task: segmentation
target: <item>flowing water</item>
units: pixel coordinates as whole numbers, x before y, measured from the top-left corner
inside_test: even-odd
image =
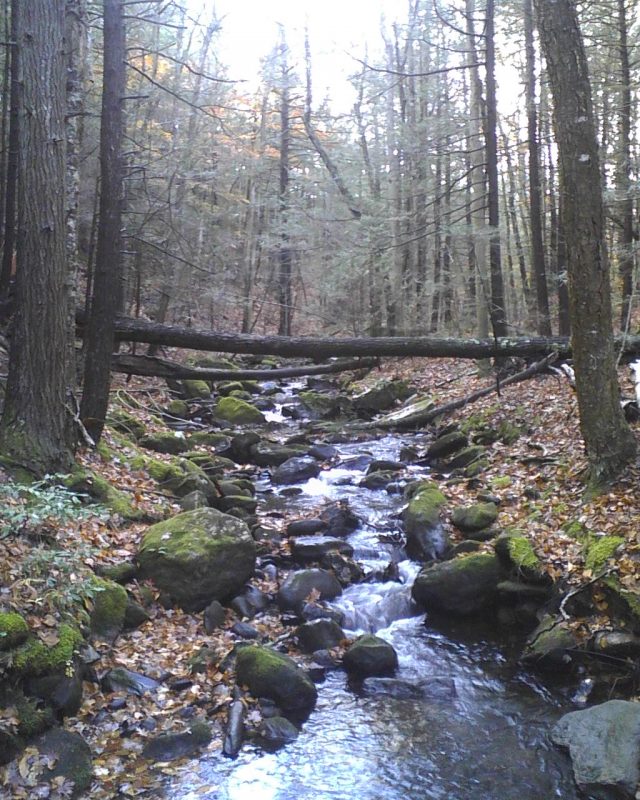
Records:
[[[365,694],[356,686],[350,686],[343,671],[330,672],[319,688],[319,701],[296,742],[271,755],[246,745],[235,762],[218,755],[202,757],[191,776],[182,775],[170,788],[167,796],[180,800],[391,800],[573,800],[577,798],[567,757],[548,743],[548,728],[569,707],[561,694],[554,695],[528,673],[516,667],[506,644],[493,642],[491,632],[481,631],[476,623],[452,625],[445,633],[431,626],[411,603],[410,588],[419,566],[405,559],[395,540],[402,496],[357,487],[371,458],[397,458],[403,437],[389,436],[377,441],[339,446],[339,464],[300,486],[301,494],[284,498],[263,482],[263,509],[267,514],[285,508],[291,518],[320,504],[323,499],[346,499],[364,522],[348,539],[355,549],[354,558],[371,571],[381,570],[391,560],[397,561],[401,582],[366,583],[350,586],[334,605],[345,613],[345,627],[353,632],[373,631],[394,645],[399,657],[398,680],[424,688],[423,695],[409,699],[382,694]]]

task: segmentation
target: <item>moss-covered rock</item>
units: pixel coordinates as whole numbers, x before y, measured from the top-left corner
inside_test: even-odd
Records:
[[[233,392],[237,391],[244,392],[245,390],[243,384],[239,381],[224,381],[217,383],[216,388],[220,395],[225,396],[231,395]]]
[[[489,554],[480,553],[461,557],[424,568],[417,577],[412,588],[412,595],[415,601],[428,612],[444,613],[459,616],[470,616],[480,614],[492,606],[497,597],[497,587],[499,580],[499,566],[497,558]]]
[[[495,552],[501,564],[506,571],[511,572],[531,580],[545,580],[547,576],[543,568],[542,563],[536,554],[530,541],[526,536],[514,532],[502,534],[495,542]]]
[[[480,459],[486,452],[486,448],[479,445],[473,445],[462,450],[447,462],[445,469],[449,471],[466,468]]]
[[[131,469],[144,469],[154,481],[158,483],[161,488],[172,492],[178,497],[182,497],[194,491],[202,491],[208,498],[215,498],[217,494],[215,488],[201,467],[191,459],[181,458],[176,458],[166,461],[143,456],[139,456],[131,461]]]
[[[392,407],[397,403],[405,400],[413,394],[413,390],[406,381],[395,379],[378,381],[373,385],[364,391],[354,397],[353,404],[355,409],[359,412],[370,414],[380,413]]]
[[[492,489],[497,490],[509,488],[513,482],[511,476],[496,476],[490,480],[490,485]]]
[[[522,658],[525,663],[543,670],[556,670],[560,668],[567,669],[572,667],[573,661],[572,654],[577,644],[576,637],[565,620],[546,615],[529,637]]]
[[[12,652],[12,667],[17,673],[27,676],[34,676],[49,672],[64,672],[73,661],[74,656],[83,641],[83,637],[75,627],[62,623],[58,630],[58,643],[50,647],[46,645],[38,638],[32,637]]]
[[[0,726],[0,765],[8,763],[24,746],[26,742],[51,727],[55,722],[54,712],[51,707],[42,705],[34,699],[26,697],[21,689],[6,685],[0,691],[0,715],[4,719],[4,724]],[[3,712],[10,709],[12,713],[1,713]]]
[[[93,768],[90,748],[80,735],[60,728],[52,728],[33,741],[33,745],[46,759],[42,779],[46,782],[52,782],[56,777],[61,777],[71,782],[74,786],[70,797],[77,797],[84,793],[90,786],[93,778]]]
[[[625,540],[622,536],[605,536],[597,538],[590,538],[585,547],[585,567],[591,570],[595,573],[601,571],[605,566],[607,561],[614,556],[619,547],[624,544]]]
[[[120,633],[123,628],[128,599],[126,590],[120,585],[114,581],[96,577],[92,580],[90,590],[93,602],[93,607],[90,614],[90,627],[93,634],[105,639],[113,639]]]
[[[303,407],[312,419],[325,419],[339,416],[347,411],[350,407],[350,401],[345,397],[334,394],[328,394],[312,391],[304,391],[297,395]]]
[[[217,419],[223,420],[233,425],[254,424],[265,423],[265,416],[253,405],[243,400],[232,397],[222,397],[212,410],[213,416]]]
[[[183,513],[150,527],[144,535],[137,555],[142,575],[149,578],[178,605],[187,610],[201,610],[213,599],[225,599],[238,593],[255,569],[256,547],[248,527],[242,521],[211,508],[205,508]]]
[[[435,482],[429,480],[410,484],[405,488],[405,496],[408,500],[408,504],[403,513],[403,522],[407,540],[406,549],[410,557],[419,560],[429,560],[441,556],[448,547],[448,538],[442,527],[440,520],[440,512],[447,500]]]
[[[189,446],[184,436],[172,432],[166,431],[143,436],[138,442],[141,446],[154,451],[165,454],[178,455],[188,450]]]
[[[146,434],[146,428],[143,422],[133,415],[121,408],[115,408],[110,411],[106,421],[109,427],[118,432],[135,441],[142,437]]]
[[[207,453],[201,452],[187,452],[183,456],[200,468],[207,478],[214,477],[219,478],[224,472],[236,468],[235,462],[228,458]]]
[[[432,398],[426,397],[411,403],[406,404],[397,410],[380,417],[378,421],[381,426],[386,426],[410,428],[416,425],[421,424],[425,413],[435,408],[435,403]]]
[[[128,583],[136,578],[138,571],[137,565],[131,561],[125,561],[118,563],[105,565],[95,569],[100,576],[110,581],[113,581],[119,584],[124,584]]]
[[[239,685],[246,685],[254,697],[266,697],[274,701],[284,713],[309,713],[315,705],[317,698],[316,687],[306,673],[301,670],[290,657],[268,648],[251,645],[240,650],[237,656],[236,667],[236,680]]]
[[[65,486],[75,492],[86,494],[103,505],[113,513],[130,520],[138,520],[144,518],[144,512],[135,506],[130,495],[115,488],[106,479],[92,471],[77,468],[64,481]]]
[[[250,457],[253,463],[262,467],[272,467],[279,466],[289,459],[301,456],[307,452],[308,448],[302,445],[283,445],[275,442],[261,441],[250,447]]]
[[[446,457],[468,446],[468,439],[465,433],[459,430],[455,430],[438,437],[434,440],[429,447],[426,454],[427,459],[432,461]]]
[[[602,579],[602,583],[606,590],[610,605],[616,617],[621,617],[628,621],[634,631],[640,632],[640,593],[623,586],[617,576],[610,575]]]
[[[29,633],[29,629],[27,623],[21,615],[15,612],[0,612],[0,651],[10,650],[26,641]]]
[[[494,503],[488,502],[486,503],[480,503],[465,507],[458,507],[452,512],[451,519],[453,525],[461,531],[465,533],[472,533],[484,530],[493,524],[496,520],[498,516],[498,511],[497,507]]]
[[[186,440],[189,450],[196,450],[201,447],[205,447],[212,448],[216,451],[228,449],[231,443],[230,437],[222,433],[209,431],[197,431],[187,435]]]
[[[165,733],[154,737],[146,743],[142,753],[142,757],[149,760],[163,762],[195,755],[200,748],[206,746],[212,740],[212,732],[210,726],[203,720],[198,720],[191,725],[189,731],[178,733]]]
[[[186,419],[189,415],[189,405],[185,400],[175,399],[170,401],[166,407],[166,413],[172,417],[180,419]]]
[[[203,380],[182,380],[180,384],[183,396],[187,399],[206,399],[210,397],[211,393],[211,389],[208,383]]]

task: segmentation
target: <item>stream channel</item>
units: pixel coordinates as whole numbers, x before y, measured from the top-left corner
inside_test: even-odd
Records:
[[[318,688],[318,703],[295,742],[272,754],[246,744],[235,761],[218,754],[204,755],[192,770],[175,778],[165,795],[172,800],[461,800],[573,800],[577,798],[568,757],[548,742],[549,729],[564,712],[574,709],[567,690],[551,689],[515,662],[522,640],[513,647],[475,622],[435,628],[411,602],[410,589],[420,565],[407,560],[398,561],[401,582],[369,582],[349,586],[333,604],[345,614],[344,628],[351,634],[373,632],[393,644],[400,664],[395,677],[402,681],[426,686],[425,697],[406,699],[383,694],[366,696],[350,685],[343,670],[330,671]],[[397,459],[403,445],[416,446],[416,435],[391,435],[370,441],[335,445],[339,456],[332,467],[299,486],[300,493],[291,497],[270,485],[267,474],[257,484],[262,514],[285,512],[288,520],[307,515],[326,500],[346,500],[363,522],[347,539],[354,549],[354,559],[369,571],[380,571],[392,560],[403,559],[403,551],[392,541],[399,530],[398,513],[403,504],[402,495],[358,487],[371,459]],[[415,478],[426,476],[427,469],[415,467]]]

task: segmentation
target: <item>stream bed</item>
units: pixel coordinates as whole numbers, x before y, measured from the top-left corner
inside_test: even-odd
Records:
[[[292,496],[273,488],[266,477],[257,483],[263,514],[286,512],[288,520],[308,513],[325,500],[346,500],[363,522],[347,539],[354,548],[354,557],[367,571],[380,572],[391,561],[396,561],[400,581],[370,582],[349,586],[333,605],[345,614],[344,628],[351,634],[374,632],[391,643],[397,651],[400,666],[395,677],[404,683],[424,687],[424,696],[405,698],[383,693],[364,694],[342,670],[330,671],[318,686],[319,700],[296,741],[275,753],[266,753],[247,743],[235,761],[218,754],[206,755],[193,764],[192,774],[182,773],[168,788],[166,796],[172,800],[388,800],[567,800],[577,798],[568,757],[550,744],[547,736],[552,723],[572,707],[565,692],[550,690],[516,663],[508,642],[470,622],[436,628],[412,604],[409,590],[420,565],[407,560],[397,541],[402,495],[358,487],[371,459],[397,459],[402,445],[415,443],[415,437],[385,436],[379,440],[337,445],[338,458],[334,466],[299,486],[300,492]],[[415,467],[415,477],[425,476],[426,469]]]

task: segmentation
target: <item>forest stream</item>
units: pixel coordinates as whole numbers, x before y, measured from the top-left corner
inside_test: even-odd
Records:
[[[407,559],[397,540],[402,495],[358,486],[372,459],[397,459],[402,446],[415,443],[415,436],[388,435],[374,441],[338,444],[335,465],[296,487],[297,495],[271,486],[267,476],[258,485],[262,513],[301,516],[322,501],[346,500],[362,522],[347,539],[354,549],[354,558],[371,575],[380,575],[390,561],[397,561],[397,580],[364,582],[349,586],[331,605],[344,614],[344,629],[351,634],[374,632],[392,644],[398,654],[399,668],[393,680],[372,681],[370,689],[350,682],[343,670],[330,670],[318,686],[318,702],[298,739],[275,753],[266,753],[246,743],[235,761],[220,754],[202,756],[190,773],[183,773],[168,786],[167,797],[176,800],[342,800],[348,796],[362,800],[543,800],[558,797],[568,800],[577,797],[568,757],[548,742],[549,727],[571,706],[568,690],[550,689],[516,663],[517,650],[475,622],[432,625],[411,602],[410,589],[420,565]],[[416,477],[424,477],[428,468],[414,466]]]

